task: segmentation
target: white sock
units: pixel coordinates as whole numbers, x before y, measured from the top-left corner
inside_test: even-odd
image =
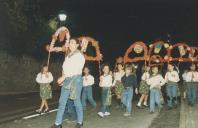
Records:
[[[137,106],[141,106],[141,102],[138,102]]]

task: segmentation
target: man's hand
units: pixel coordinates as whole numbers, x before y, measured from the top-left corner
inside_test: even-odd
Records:
[[[62,86],[63,82],[64,82],[65,78],[66,77],[62,76],[58,78],[57,82],[59,86]]]

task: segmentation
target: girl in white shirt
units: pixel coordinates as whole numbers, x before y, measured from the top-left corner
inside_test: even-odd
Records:
[[[105,116],[109,116],[110,114],[109,105],[110,107],[111,97],[111,92],[110,88],[112,87],[112,75],[110,73],[110,69],[109,65],[105,64],[102,69],[102,75],[100,77],[100,81],[99,85],[102,89],[101,96],[101,100],[102,100],[100,112],[98,112],[98,115],[103,118]]]
[[[50,83],[53,81],[53,77],[51,73],[51,72],[48,71],[48,67],[45,63],[45,65],[43,65],[40,74],[39,72],[36,78],[36,81],[39,85],[40,83],[40,96],[42,101],[39,109],[35,111],[39,113],[41,113],[42,112],[44,107],[45,107],[44,113],[45,111],[45,113],[49,112],[49,108],[47,100],[52,98],[52,91]]]
[[[168,70],[166,74],[165,75],[165,82],[167,83],[166,86],[167,99],[168,105],[168,109],[172,109],[173,106],[177,107],[177,97],[178,83],[180,79],[179,76],[178,72],[174,70],[174,65],[170,64],[168,64]]]
[[[93,98],[92,90],[92,86],[93,86],[95,82],[94,83],[94,78],[90,73],[90,71],[88,67],[84,67],[83,73],[84,73],[83,79],[83,83],[82,98],[82,104],[85,111],[86,107],[86,101],[88,100],[91,105],[95,108],[96,108],[96,103]]]
[[[147,103],[149,91],[149,85],[145,82],[149,79],[150,75],[150,67],[148,66],[144,67],[146,66],[142,67],[144,68],[144,72],[141,78],[140,86],[139,91],[139,92],[141,95],[141,96],[137,105],[138,108],[142,108],[142,104],[141,106],[142,102],[144,102],[143,105],[146,107],[148,107]]]
[[[154,113],[155,109],[155,104],[157,104],[159,109],[158,110],[160,111],[162,106],[161,105],[160,101],[161,85],[162,87],[165,83],[165,81],[161,74],[159,74],[159,70],[157,66],[153,66],[155,67],[152,67],[152,73],[151,77],[147,80],[147,84],[150,85],[150,113]]]
[[[125,75],[124,66],[123,64],[119,63],[118,63],[116,67],[116,73],[115,71],[113,75],[114,77],[113,85],[115,89],[115,93],[117,101],[119,108],[121,105],[121,98],[123,91],[124,88],[122,82],[121,83],[121,78]]]

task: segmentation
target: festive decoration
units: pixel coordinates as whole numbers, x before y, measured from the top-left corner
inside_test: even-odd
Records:
[[[137,43],[134,47],[134,51],[138,54],[142,53],[144,49],[142,48],[144,47],[138,44]]]
[[[98,42],[94,39],[90,37],[80,37],[78,38],[81,42],[81,51],[84,52],[86,51],[88,43],[92,43],[90,44],[95,48],[96,52],[96,56],[95,57],[86,55],[85,53],[84,55],[86,60],[91,61],[98,61],[102,60],[102,56],[103,57],[101,53],[100,54],[100,50]]]
[[[189,58],[191,58],[192,62],[198,62],[198,47],[190,47],[191,49],[191,55],[190,53]]]
[[[159,40],[161,41],[154,42],[153,44],[149,45],[148,60],[146,61],[149,61],[152,55],[153,52],[155,54],[159,56],[161,57],[159,58],[165,58],[163,60],[163,62],[168,61],[168,59],[169,59],[167,55],[166,55],[163,57],[162,57],[159,55],[160,52],[162,48],[163,45],[166,50],[166,53],[168,53],[168,49],[170,45],[168,43],[164,43],[166,42]]]
[[[167,55],[169,59],[168,58],[168,62],[173,61],[186,62],[190,62],[193,60],[191,58],[187,57],[182,57],[188,53],[190,54],[188,55],[192,54],[192,50],[191,49],[187,44],[183,43],[177,43],[169,47]],[[173,49],[174,49],[177,48],[179,49],[179,52],[180,56],[178,57],[172,57],[173,52],[172,54]]]
[[[159,66],[163,65],[164,60],[163,59],[160,55],[152,55],[151,57],[150,55],[149,61],[149,65],[150,67],[155,66]]]
[[[144,42],[140,41],[138,41],[136,42],[129,47],[125,53],[124,58],[124,63],[131,62],[145,61],[147,58],[148,49],[146,45],[145,46]],[[129,54],[133,51],[133,48],[135,52],[138,53],[138,54],[143,52],[144,50],[144,55],[141,57],[139,57],[129,58]]]
[[[160,51],[162,47],[162,44],[160,43],[156,43],[156,45],[154,47],[154,53],[159,54]]]

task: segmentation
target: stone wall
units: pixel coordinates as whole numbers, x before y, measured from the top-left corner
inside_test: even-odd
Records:
[[[40,65],[43,63],[31,57],[26,56],[18,57],[14,57],[6,53],[1,51],[0,54],[0,95],[12,94],[21,93],[25,93],[39,91],[38,85],[35,81],[36,76],[37,74],[40,70]],[[51,63],[49,69],[52,73],[55,81],[52,84],[53,89],[57,89],[57,85],[56,83],[57,77],[61,75],[61,67],[62,63],[54,62],[55,63]]]

